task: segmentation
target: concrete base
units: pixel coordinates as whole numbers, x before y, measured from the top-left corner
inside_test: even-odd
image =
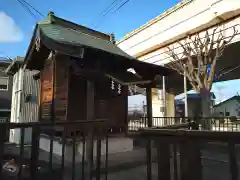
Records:
[[[20,129],[11,129],[9,135],[9,142],[11,143],[20,144],[21,142],[20,143],[21,139],[21,133]],[[25,128],[24,139],[24,143],[25,145],[29,145],[31,144],[32,128]]]
[[[112,154],[121,152],[132,151],[133,149],[133,141],[131,138],[119,137],[109,137],[108,142],[108,154]],[[84,147],[86,153],[86,146],[85,144],[85,148],[80,140],[80,143],[79,140],[76,144],[75,149],[75,156],[76,162],[80,162],[82,157],[83,151]],[[40,137],[40,143],[39,145],[40,149],[50,152],[50,138],[45,135]],[[62,156],[62,144],[59,140],[61,139],[55,139],[53,142],[53,154],[60,156]],[[69,143],[65,145],[65,160],[70,161],[72,160],[73,150],[73,145]],[[101,143],[101,155],[105,155],[106,153],[106,140],[102,140]],[[96,155],[96,141],[94,141],[94,158]]]

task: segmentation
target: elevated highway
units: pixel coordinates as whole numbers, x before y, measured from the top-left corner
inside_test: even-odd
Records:
[[[218,60],[216,68],[216,73],[219,74],[225,71],[224,75],[219,77],[218,81],[224,81],[234,79],[239,79],[239,74],[236,68],[240,67],[239,57],[240,53],[240,0],[210,0],[206,1],[198,0],[184,0],[179,3],[137,29],[127,35],[117,42],[118,46],[127,53],[143,61],[160,65],[167,65],[171,60],[167,53],[167,46],[173,46],[178,53],[181,54],[181,48],[178,48],[178,42],[183,41],[189,36],[193,36],[198,33],[202,37],[206,31],[210,32],[217,27],[221,30],[227,39],[232,33],[233,27],[235,27],[239,34],[235,37],[225,50],[223,56]],[[183,92],[183,77],[172,76],[167,78],[166,83],[166,90],[171,94],[175,95]],[[156,92],[152,94],[156,97]]]

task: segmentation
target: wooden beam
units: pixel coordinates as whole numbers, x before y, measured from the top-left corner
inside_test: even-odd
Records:
[[[95,108],[94,99],[94,94],[95,96],[94,89],[94,81],[88,80],[87,81],[87,88],[86,92],[87,96],[86,103],[86,117],[87,121],[91,121],[94,120],[94,111],[95,113],[94,106]],[[88,169],[88,176],[89,180],[92,180],[93,172],[92,174],[93,168],[93,129],[91,125],[90,125],[88,129],[87,136],[86,146],[87,150],[86,152]]]
[[[136,81],[124,82],[121,80],[120,80],[117,78],[111,75],[106,73],[105,76],[106,76],[112,79],[118,83],[122,85],[126,85],[139,84],[137,85],[142,84],[149,84],[153,82],[150,80],[142,80]]]

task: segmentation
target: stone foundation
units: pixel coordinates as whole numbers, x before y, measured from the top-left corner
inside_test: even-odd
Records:
[[[131,138],[121,137],[109,137],[108,142],[108,154],[115,154],[113,153],[132,151],[133,149],[133,141]],[[40,140],[40,146],[39,144],[40,149],[44,150],[48,152],[50,151],[50,140],[49,136],[45,135],[41,135]],[[83,147],[82,141],[78,140],[76,143],[75,156],[76,161],[81,161],[83,150],[83,148],[85,148],[85,153],[86,151],[86,145]],[[53,142],[53,154],[60,156],[62,156],[62,144],[60,140],[60,137],[59,139],[55,138]],[[71,161],[72,160],[72,156],[73,148],[71,143],[67,143],[65,146],[65,160]],[[106,140],[102,140],[101,143],[101,155],[105,155],[106,153]],[[94,158],[96,155],[96,139],[94,142]]]

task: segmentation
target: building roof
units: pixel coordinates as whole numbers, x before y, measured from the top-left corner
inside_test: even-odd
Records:
[[[8,65],[12,63],[12,61],[8,59],[0,59],[0,66],[3,67],[8,67]]]
[[[2,72],[6,71],[5,70],[9,65],[9,63],[10,65],[12,61],[7,58],[1,57],[0,58],[0,71]]]
[[[225,104],[226,103],[230,101],[235,100],[239,103],[240,103],[240,96],[238,95],[236,95],[226,100],[215,105],[214,107],[218,107]]]
[[[38,30],[39,36],[42,38],[40,39],[47,42],[44,44],[52,48],[54,46],[55,49],[59,49],[60,51],[60,47],[59,47],[55,44],[50,45],[50,43],[53,43],[52,40],[59,43],[67,45],[71,45],[80,47],[86,47],[93,48],[118,55],[126,58],[133,59],[133,57],[132,57],[123,51],[115,45],[110,41],[112,35],[108,35],[88,28],[80,25],[75,24],[66,20],[57,17],[52,13],[50,13],[48,17],[44,20],[38,23]],[[80,57],[80,51],[74,53],[76,57]],[[69,54],[73,54],[73,52],[69,52]]]
[[[6,74],[11,75],[15,74],[22,65],[24,61],[24,57],[17,56],[14,61],[12,61],[10,65],[9,65],[5,71]]]
[[[168,76],[176,72],[168,68],[140,61],[133,57],[127,54],[111,41],[114,37],[88,28],[80,25],[75,24],[66,20],[57,17],[51,12],[46,19],[36,24],[33,36],[28,50],[24,62],[27,66],[27,68],[39,70],[43,67],[44,61],[49,55],[50,50],[53,50],[61,54],[64,54],[78,59],[82,59],[84,63],[90,62],[94,64],[97,60],[99,62],[103,71],[107,69],[111,71],[114,76],[121,75],[121,77],[124,81],[130,79],[132,75],[126,72],[127,69],[132,68],[145,79],[153,79],[157,75]],[[40,45],[40,50],[36,47]],[[82,57],[82,52],[84,52],[84,57]],[[91,59],[95,61],[92,62]]]
[[[182,1],[178,3],[174,6],[173,7],[168,9],[156,17],[152,19],[143,25],[129,33],[125,35],[122,39],[117,42],[118,44],[122,42],[123,41],[128,40],[126,39],[130,38],[143,30],[154,24],[171,14],[180,9],[184,6],[190,3],[195,0],[182,0]]]
[[[191,99],[197,98],[201,98],[201,94],[199,93],[189,93],[188,95],[187,93],[187,98],[193,98]],[[216,99],[216,97],[214,93],[212,91],[211,93],[211,97],[212,99]]]

